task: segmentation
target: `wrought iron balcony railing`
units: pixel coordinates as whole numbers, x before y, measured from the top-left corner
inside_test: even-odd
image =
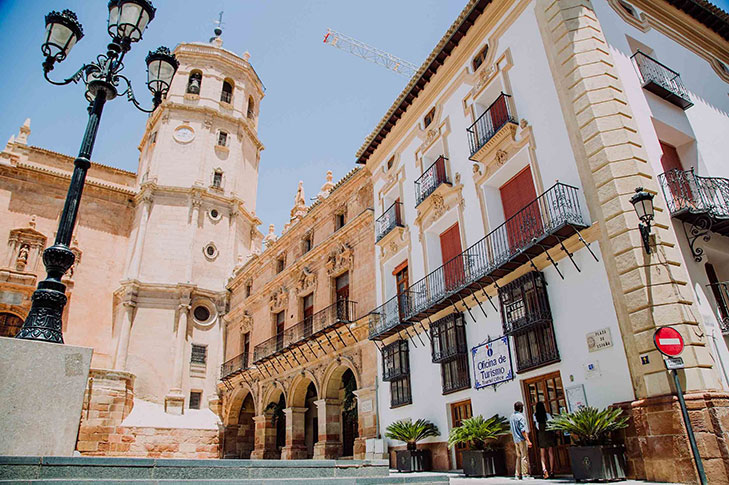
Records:
[[[403,227],[402,216],[402,203],[398,202],[394,202],[376,221],[376,243],[397,227]]]
[[[450,183],[447,174],[445,162],[447,158],[441,155],[430,167],[426,169],[423,173],[415,182],[416,206],[419,205],[443,183]]]
[[[705,177],[696,175],[692,169],[685,171],[674,169],[658,176],[660,185],[672,216],[685,212],[707,214],[718,219],[729,218],[729,179],[716,177]]]
[[[672,103],[680,107],[685,110],[693,106],[689,94],[682,81],[679,74],[656,60],[638,50],[632,57],[637,67],[641,82],[643,88]]]
[[[470,153],[472,157],[477,152],[508,123],[518,123],[511,107],[511,96],[503,93],[490,106],[467,130],[469,139]]]
[[[439,363],[461,354],[467,354],[468,350],[466,341],[465,328],[465,324],[462,313],[453,313],[433,322],[430,326],[431,342],[431,354],[433,363]]]
[[[381,353],[382,357],[383,377],[383,381],[391,381],[409,375],[409,352],[407,340],[396,340],[396,341],[382,348]]]
[[[335,330],[340,326],[356,320],[356,302],[347,300],[341,300],[315,313],[293,326],[255,346],[254,351],[254,362],[259,362],[297,345],[303,344],[312,339],[326,334],[328,340],[328,333]]]
[[[587,226],[581,213],[577,187],[557,183],[479,241],[420,280],[412,284],[405,293],[393,298],[370,314],[369,338],[379,340],[395,333],[402,327],[420,321],[452,304],[451,300],[470,295],[521,266],[552,247],[562,245],[563,241]]]
[[[707,285],[711,290],[714,296],[719,314],[720,319],[719,322],[721,328],[722,334],[729,335],[729,282],[718,282]]]
[[[221,365],[221,369],[220,378],[223,379],[248,368],[249,354],[247,353],[243,353],[227,361]]]

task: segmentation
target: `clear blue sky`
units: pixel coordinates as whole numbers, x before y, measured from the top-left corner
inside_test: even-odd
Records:
[[[141,41],[126,58],[126,75],[132,79],[137,97],[148,106],[152,103],[145,85],[145,53],[161,44],[171,48],[183,41],[208,41],[218,12],[224,10],[224,47],[238,53],[251,52],[251,61],[268,90],[261,106],[259,136],[265,145],[260,168],[257,213],[265,225],[260,228],[266,233],[268,223],[275,223],[278,233],[288,218],[299,179],[304,181],[307,199],[318,193],[327,169],[333,169],[336,181],[354,166],[354,154],[407,82],[407,78],[321,43],[328,26],[420,65],[461,10],[467,0],[378,0],[356,1],[330,0],[153,0],[158,12]],[[77,13],[86,33],[69,58],[51,73],[57,77],[69,74],[102,51],[108,41],[106,26],[107,0],[0,0],[0,65],[5,67],[0,86],[0,135],[9,139],[28,116],[32,119],[30,144],[75,156],[87,118],[82,86],[53,87],[42,78],[40,44],[44,29],[44,15],[50,10],[68,8]],[[120,97],[105,107],[93,160],[136,172],[138,149],[146,116]],[[727,10],[729,0],[720,0],[715,3]]]

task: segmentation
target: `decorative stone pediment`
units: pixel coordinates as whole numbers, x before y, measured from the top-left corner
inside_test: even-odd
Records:
[[[484,86],[488,85],[497,73],[498,71],[496,64],[490,64],[488,65],[484,64],[476,71],[476,79],[474,84],[471,90],[471,94],[475,97],[481,90]]]
[[[504,127],[480,150],[471,159],[477,162],[473,166],[473,176],[474,180],[478,185],[490,177],[503,166],[527,144],[530,143],[531,133],[531,128],[526,120],[521,120],[518,129],[514,123],[509,123]]]
[[[240,324],[241,330],[242,332],[246,332],[251,330],[253,326],[253,317],[249,314],[247,310],[246,309],[240,319]]]
[[[347,243],[341,243],[338,248],[337,248],[331,252],[325,266],[329,275],[335,275],[352,269],[353,263],[353,257],[354,255],[352,247]]]
[[[380,248],[380,252],[382,260],[387,260],[401,250],[409,245],[410,235],[409,226],[406,227],[397,226],[376,243]]]
[[[31,273],[36,272],[42,258],[42,252],[45,247],[47,239],[45,235],[35,229],[36,225],[36,216],[31,216],[27,227],[13,229],[10,232],[8,240],[8,249],[9,259],[4,266],[14,271]]]
[[[270,297],[269,305],[272,312],[276,312],[284,309],[288,306],[289,294],[288,290],[285,286],[281,286],[276,289]]]
[[[297,282],[296,291],[298,295],[302,295],[309,292],[315,288],[317,280],[317,275],[307,267],[304,267],[299,277]]]
[[[469,159],[488,165],[499,158],[497,154],[500,151],[508,151],[505,147],[512,145],[516,142],[516,134],[519,127],[514,123],[508,122],[474,154]]]
[[[459,205],[463,208],[466,205],[462,193],[463,186],[460,173],[455,173],[455,184],[451,185],[443,183],[431,194],[417,207],[417,216],[414,223],[419,226],[422,232],[447,212],[453,208]]]

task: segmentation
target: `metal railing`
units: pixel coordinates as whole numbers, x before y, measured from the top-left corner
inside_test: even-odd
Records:
[[[244,370],[248,368],[249,354],[247,353],[243,353],[227,361],[221,365],[220,378],[223,379],[239,371]]]
[[[638,50],[631,58],[637,66],[643,87],[648,89],[650,84],[652,84],[665,90],[667,94],[671,94],[683,101],[679,104],[684,110],[693,105],[688,92],[678,73],[658,61]],[[654,93],[665,98],[670,99],[664,93],[651,90]]]
[[[470,153],[472,156],[488,142],[504,126],[508,123],[517,123],[511,104],[511,96],[501,92],[499,97],[494,101],[484,113],[480,115],[472,125],[467,130],[469,139]]]
[[[524,331],[513,335],[516,358],[516,362],[517,372],[523,372],[527,370],[546,365],[560,360],[559,352],[557,347],[552,323],[541,326],[531,327]]]
[[[356,319],[356,302],[347,300],[341,300],[317,312],[274,336],[255,346],[254,351],[254,363],[262,360],[310,338],[315,337],[335,326],[344,323],[350,323]]]
[[[410,309],[408,293],[406,292],[392,298],[379,307],[371,311],[369,315],[369,334],[370,338],[377,336],[389,330],[398,326],[404,321],[406,321],[410,313]]]
[[[232,93],[230,92],[225,91],[221,91],[221,94],[220,101],[223,102],[230,104],[232,99]]]
[[[508,335],[534,325],[544,324],[553,321],[543,274],[539,272],[532,271],[499,288],[498,293],[500,302],[502,323],[504,334]]]
[[[382,380],[389,381],[409,375],[410,371],[409,364],[409,350],[407,340],[398,340],[382,348],[381,352],[382,356],[383,375]]]
[[[376,242],[379,241],[396,227],[403,227],[402,218],[402,203],[398,202],[394,202],[376,221]]]
[[[471,384],[468,363],[468,354],[461,354],[451,360],[441,364],[442,390],[444,395],[453,392],[464,389],[469,388]]]
[[[729,282],[717,282],[706,285],[711,289],[715,299],[719,313],[720,318],[719,323],[723,335],[729,335]]]
[[[671,215],[685,210],[696,213],[708,213],[711,217],[724,218],[729,218],[729,179],[716,177],[704,177],[696,175],[692,169],[685,171],[674,169],[659,175],[658,180],[666,200]]]
[[[448,159],[441,154],[431,166],[427,168],[419,178],[415,182],[416,206],[423,202],[427,197],[435,191],[437,187],[444,183],[450,183],[447,174],[445,163]]]
[[[453,313],[433,322],[430,326],[431,342],[431,355],[433,363],[439,363],[458,355],[468,353],[465,331],[465,324],[462,313]]]

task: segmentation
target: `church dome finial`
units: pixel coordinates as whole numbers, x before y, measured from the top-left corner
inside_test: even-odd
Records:
[[[223,28],[223,11],[220,11],[218,19],[213,22],[217,25],[214,30],[214,37],[210,38],[210,42],[217,46],[217,47],[221,47],[223,43],[222,39],[220,37],[223,31],[222,26]]]

